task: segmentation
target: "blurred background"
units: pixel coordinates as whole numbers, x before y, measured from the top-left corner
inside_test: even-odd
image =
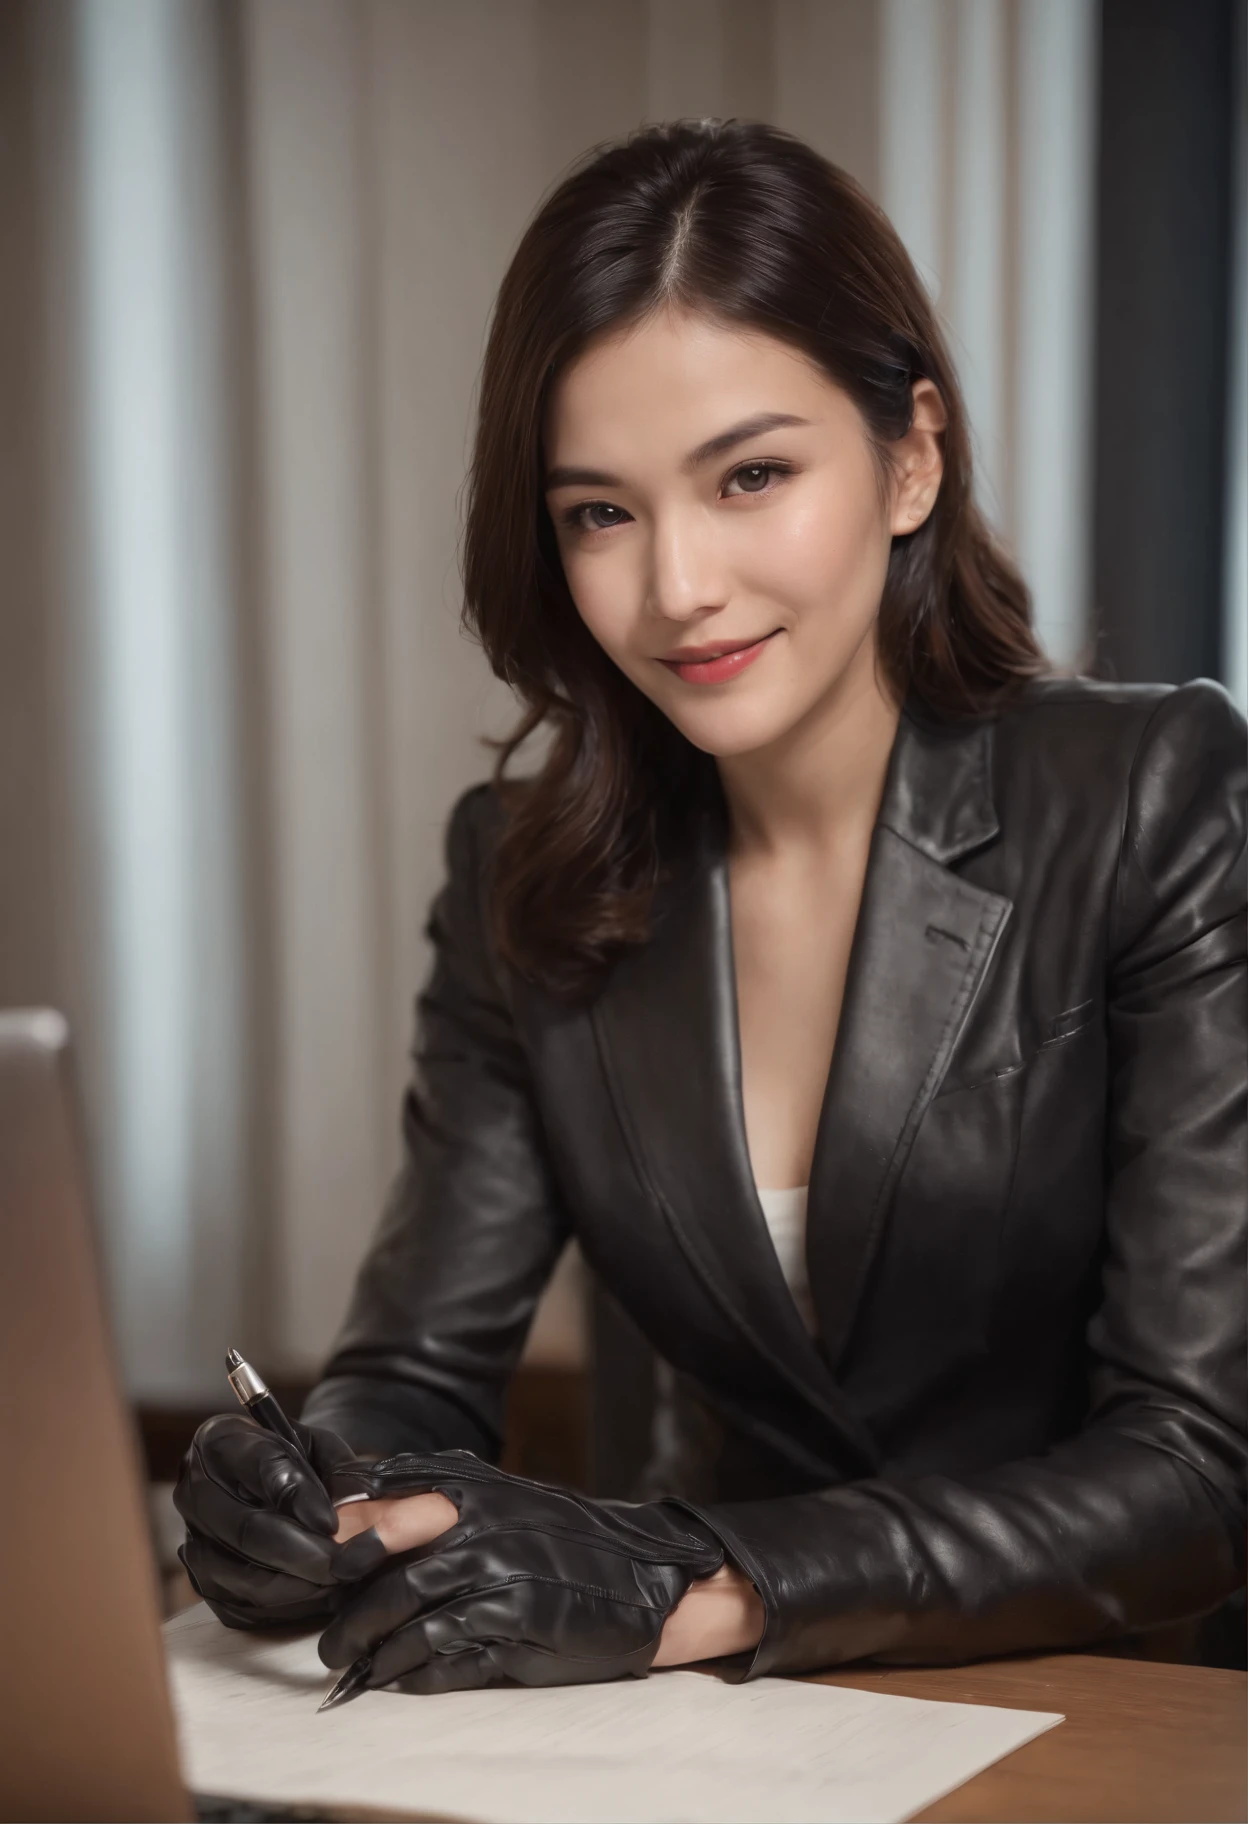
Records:
[[[1131,680],[1217,676],[1246,697],[1245,8],[1233,0],[4,0],[0,20],[0,1004],[61,1007],[73,1030],[118,1343],[156,1476],[169,1476],[193,1418],[226,1402],[221,1356],[234,1343],[292,1391],[316,1373],[398,1160],[400,1101],[447,807],[491,762],[478,737],[504,729],[513,705],[459,629],[458,508],[488,311],[511,250],[542,193],[593,143],[674,115],[739,114],[777,122],[855,173],[891,214],[937,299],[967,386],[986,507],[1032,583],[1041,635],[1056,663]],[[648,1368],[617,1319],[568,1261],[539,1319],[513,1407],[512,1462],[609,1483],[603,1427],[645,1423],[610,1403]]]

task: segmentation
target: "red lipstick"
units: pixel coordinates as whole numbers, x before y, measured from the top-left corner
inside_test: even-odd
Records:
[[[701,647],[691,647],[660,661],[688,684],[714,684],[733,678],[755,661],[773,635],[769,634],[749,643],[722,642]]]

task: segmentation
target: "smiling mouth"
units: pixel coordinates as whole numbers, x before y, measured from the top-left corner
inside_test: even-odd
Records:
[[[694,684],[714,684],[733,678],[755,661],[779,629],[754,641],[732,645],[724,644],[692,649],[688,655],[678,655],[659,661],[684,682]]]

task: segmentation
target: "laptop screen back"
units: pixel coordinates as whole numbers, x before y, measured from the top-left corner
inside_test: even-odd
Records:
[[[186,1819],[192,1814],[180,1778],[160,1640],[156,1576],[145,1518],[135,1440],[121,1395],[104,1313],[72,1098],[65,1022],[54,1012],[0,1013],[0,1456],[4,1484],[0,1507],[0,1582],[3,1586],[4,1653],[0,1658],[0,1817],[7,1819]]]

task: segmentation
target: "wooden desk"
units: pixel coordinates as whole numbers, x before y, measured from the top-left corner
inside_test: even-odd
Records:
[[[1021,1748],[918,1815],[920,1820],[1046,1824],[1069,1820],[1116,1824],[1144,1821],[1244,1820],[1248,1815],[1248,1678],[1243,1673],[1129,1659],[1063,1655],[993,1662],[953,1669],[891,1669],[824,1674],[815,1681],[914,1697],[1063,1712],[1067,1721]]]

